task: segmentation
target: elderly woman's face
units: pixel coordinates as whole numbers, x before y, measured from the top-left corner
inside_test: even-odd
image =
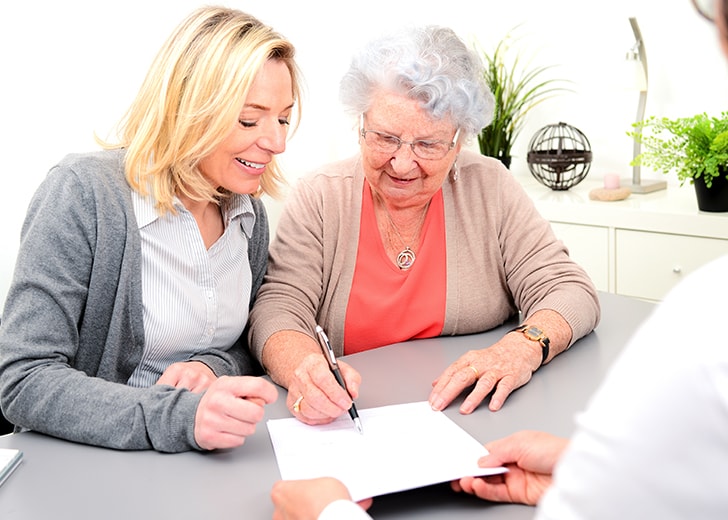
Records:
[[[360,142],[364,173],[373,191],[394,207],[420,206],[426,204],[443,184],[460,149],[458,143],[440,159],[423,159],[417,156],[409,144],[402,144],[399,149],[391,153],[384,153],[369,146],[360,136]],[[364,130],[370,130],[394,136],[404,141],[435,141],[452,142],[457,130],[449,120],[437,120],[432,118],[427,111],[421,108],[419,102],[395,93],[382,91],[376,95],[369,110],[364,116],[363,125]]]

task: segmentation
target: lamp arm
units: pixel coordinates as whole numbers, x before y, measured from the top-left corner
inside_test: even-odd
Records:
[[[636,121],[644,121],[647,92],[645,91],[640,91],[639,95],[639,99],[636,117]],[[636,163],[633,167],[632,185],[641,185],[641,166]],[[633,139],[633,159],[636,159],[641,152],[641,139]]]
[[[630,17],[629,21],[635,37],[640,62],[644,72],[645,82],[646,87],[648,83],[648,70],[646,56],[646,52],[640,29],[636,17]]]
[[[645,81],[644,90],[640,90],[636,119],[638,122],[644,120],[648,83],[648,71],[646,57],[646,52],[640,29],[636,17],[630,17],[629,21],[636,41],[635,45],[638,52],[640,65],[643,70]],[[633,165],[633,177],[632,182],[633,186],[637,186],[641,184],[641,169],[640,165]],[[635,139],[633,145],[633,158],[636,158],[641,152],[641,144],[640,140]]]

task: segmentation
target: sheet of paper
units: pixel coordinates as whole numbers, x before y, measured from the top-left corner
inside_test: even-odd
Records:
[[[20,463],[24,454],[20,451],[15,449],[4,449],[0,449],[0,485],[4,482]]]
[[[426,401],[359,410],[364,434],[359,434],[348,414],[327,425],[309,426],[293,418],[268,420],[267,425],[282,479],[305,479],[326,476],[336,477],[346,485],[355,501],[371,497],[457,479],[464,476],[476,476],[503,473],[505,468],[479,468],[476,461],[488,452],[481,444],[441,412],[434,412]]]

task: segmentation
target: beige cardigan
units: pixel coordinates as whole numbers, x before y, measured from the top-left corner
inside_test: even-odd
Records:
[[[443,335],[469,334],[497,327],[520,311],[526,318],[538,310],[549,309],[559,312],[572,328],[572,343],[592,331],[599,321],[600,311],[596,290],[584,270],[570,259],[564,245],[555,238],[548,222],[538,214],[532,202],[510,172],[497,161],[469,151],[461,151],[458,158],[460,172],[458,181],[445,180],[443,191],[447,244],[447,299]],[[274,333],[283,330],[296,330],[313,336],[316,322],[327,331],[337,355],[343,354],[344,323],[357,252],[363,183],[365,179],[358,155],[348,159],[323,166],[300,181],[287,201],[271,246],[268,271],[250,315],[250,347],[260,361],[266,340]]]

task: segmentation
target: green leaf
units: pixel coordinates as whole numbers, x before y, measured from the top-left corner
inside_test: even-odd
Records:
[[[632,125],[633,130],[626,133],[642,145],[643,151],[632,161],[632,165],[644,165],[664,174],[675,172],[682,186],[688,180],[691,184],[695,178],[702,177],[709,188],[712,184],[712,180],[720,175],[728,173],[728,112],[723,112],[717,117],[711,117],[704,113],[677,119],[649,117]]]
[[[514,35],[515,27],[496,46],[492,53],[480,51],[483,55],[485,64],[485,80],[495,99],[494,117],[492,123],[481,131],[478,137],[481,154],[499,158],[510,156],[512,147],[526,121],[526,115],[535,107],[558,94],[572,90],[564,86],[567,81],[543,77],[555,66],[539,66],[531,67],[529,63],[524,63],[522,54],[512,47],[520,41]]]

